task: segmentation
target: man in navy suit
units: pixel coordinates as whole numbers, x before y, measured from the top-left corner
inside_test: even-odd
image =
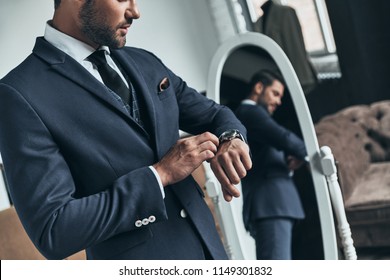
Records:
[[[236,110],[236,115],[248,129],[248,141],[252,155],[253,167],[242,181],[242,189],[244,197],[243,216],[245,227],[255,239],[257,259],[291,259],[291,249],[293,225],[296,220],[304,218],[304,213],[298,192],[291,176],[292,171],[300,167],[306,158],[306,151],[304,143],[296,135],[280,125],[272,117],[273,113],[281,103],[285,87],[280,76],[272,71],[263,70],[254,74],[250,82],[250,89],[247,97]]]
[[[251,167],[248,147],[244,141],[246,130],[230,110],[202,96],[167,68],[156,56],[142,49],[124,47],[128,30],[134,20],[140,16],[135,0],[120,1],[98,0],[56,0],[54,18],[47,23],[44,37],[37,38],[33,53],[23,62],[0,81],[0,147],[13,202],[24,227],[35,245],[46,258],[62,259],[85,248],[88,259],[223,259],[227,258],[210,211],[204,201],[203,193],[190,174],[205,160],[209,161],[216,176],[221,183],[224,197],[227,201],[240,195],[235,186]],[[123,90],[114,90],[102,68],[114,75]],[[194,135],[180,140],[179,129]],[[91,58],[96,51],[103,56],[103,63]],[[124,91],[130,101],[120,95]]]

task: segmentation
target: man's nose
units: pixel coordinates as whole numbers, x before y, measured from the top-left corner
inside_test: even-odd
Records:
[[[140,17],[140,14],[136,0],[130,0],[128,8],[126,10],[126,15],[125,13],[126,18],[137,19]]]

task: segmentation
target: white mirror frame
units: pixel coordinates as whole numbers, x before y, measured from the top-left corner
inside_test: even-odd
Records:
[[[222,73],[224,65],[230,54],[240,48],[247,46],[253,46],[261,48],[269,54],[280,70],[284,78],[291,95],[306,146],[310,162],[311,171],[318,207],[324,251],[324,258],[330,260],[334,260],[338,259],[337,246],[334,221],[330,197],[326,179],[321,170],[320,161],[320,151],[311,116],[304,94],[296,74],[289,60],[281,48],[270,38],[260,33],[248,32],[246,33],[238,34],[225,41],[218,49],[213,58],[210,65],[208,77],[207,97],[219,103],[220,101],[220,86]],[[229,228],[225,228],[225,232],[233,257],[237,259],[246,258],[245,253],[246,248],[243,248],[243,239],[250,240],[247,236],[242,236],[242,229],[238,228],[242,226],[242,221],[237,220],[237,215],[241,215],[233,204],[223,203],[219,210],[223,225],[229,225]],[[220,198],[219,201],[223,201],[223,197],[219,194]],[[249,251],[249,255],[253,254]]]

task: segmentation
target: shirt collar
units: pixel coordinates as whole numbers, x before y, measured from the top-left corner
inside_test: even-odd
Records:
[[[256,105],[258,104],[254,101],[250,99],[244,99],[241,103],[241,104],[248,105]]]
[[[51,21],[48,21],[46,25],[44,37],[47,41],[59,49],[67,54],[80,63],[81,63],[90,55],[96,50],[91,46],[64,33],[56,29],[51,25]],[[103,46],[99,49],[103,49],[110,53],[109,47]]]

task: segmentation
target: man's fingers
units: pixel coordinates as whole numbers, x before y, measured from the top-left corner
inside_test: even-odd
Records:
[[[207,161],[211,159],[215,156],[215,153],[209,150],[205,150],[199,153],[199,163],[200,161],[199,166],[203,161]]]
[[[205,142],[204,142],[198,145],[198,146],[195,148],[199,150],[199,152],[204,152],[202,151],[208,150],[214,153],[212,154],[215,154],[216,153],[218,148],[217,149],[217,145],[216,145],[211,141],[207,141]]]
[[[246,153],[242,153],[240,158],[244,168],[246,169],[244,170],[250,170],[252,167],[252,162],[251,158],[249,154],[249,152]],[[249,147],[248,150],[249,151]]]
[[[224,198],[227,202],[231,201],[233,197],[238,197],[240,196],[240,192],[239,191],[234,185],[230,184],[228,185],[222,186],[222,190]]]
[[[227,192],[222,188],[223,196],[225,200],[225,201],[230,202],[233,198],[233,196]]]
[[[225,172],[222,168],[221,165],[217,164],[211,164],[211,167],[214,173],[214,174],[222,186],[230,184],[229,178],[227,176]]]
[[[233,163],[229,161],[222,164],[222,168],[228,179],[230,184],[237,184],[239,183],[241,178],[238,174],[234,164]]]
[[[238,178],[239,176],[239,180],[243,178],[247,175],[247,169],[243,163],[244,162],[238,161],[236,161],[232,164],[234,164],[234,169],[236,172]]]
[[[214,135],[211,133],[207,132],[202,134],[194,136],[193,136],[180,140],[179,141],[183,147],[183,151],[188,152],[190,152],[194,150],[198,150],[199,152],[203,152],[203,151],[208,149],[214,153],[218,152],[217,151],[218,145],[218,138]]]
[[[246,168],[240,158],[239,155],[235,155],[231,157],[228,157],[228,155],[224,155],[222,156],[221,156],[217,159],[219,164],[226,175],[230,182],[228,183],[237,184],[240,182],[241,178],[245,177],[247,173]]]
[[[218,146],[219,144],[219,142],[218,137],[213,134],[209,132],[206,132],[201,134],[193,137],[197,138],[198,144],[205,142],[210,141],[215,145]]]
[[[228,177],[222,167],[218,164],[219,165],[211,165],[213,171],[216,177],[220,183],[222,188],[223,193],[225,201],[231,201],[233,197],[239,197],[240,193],[238,189],[233,185]]]
[[[159,162],[153,165],[159,175],[164,186],[177,182],[183,179],[193,172],[204,161],[214,158],[218,148],[218,138],[214,135],[210,133],[202,133],[204,134],[189,137],[178,140],[178,141]]]
[[[214,155],[217,151],[218,147],[218,142],[215,141],[215,135],[214,135],[210,133],[203,133],[203,134],[186,138],[184,139],[179,140],[178,143],[180,151],[180,155],[185,157],[186,155],[195,156],[199,154],[201,154],[205,151],[210,150]]]

